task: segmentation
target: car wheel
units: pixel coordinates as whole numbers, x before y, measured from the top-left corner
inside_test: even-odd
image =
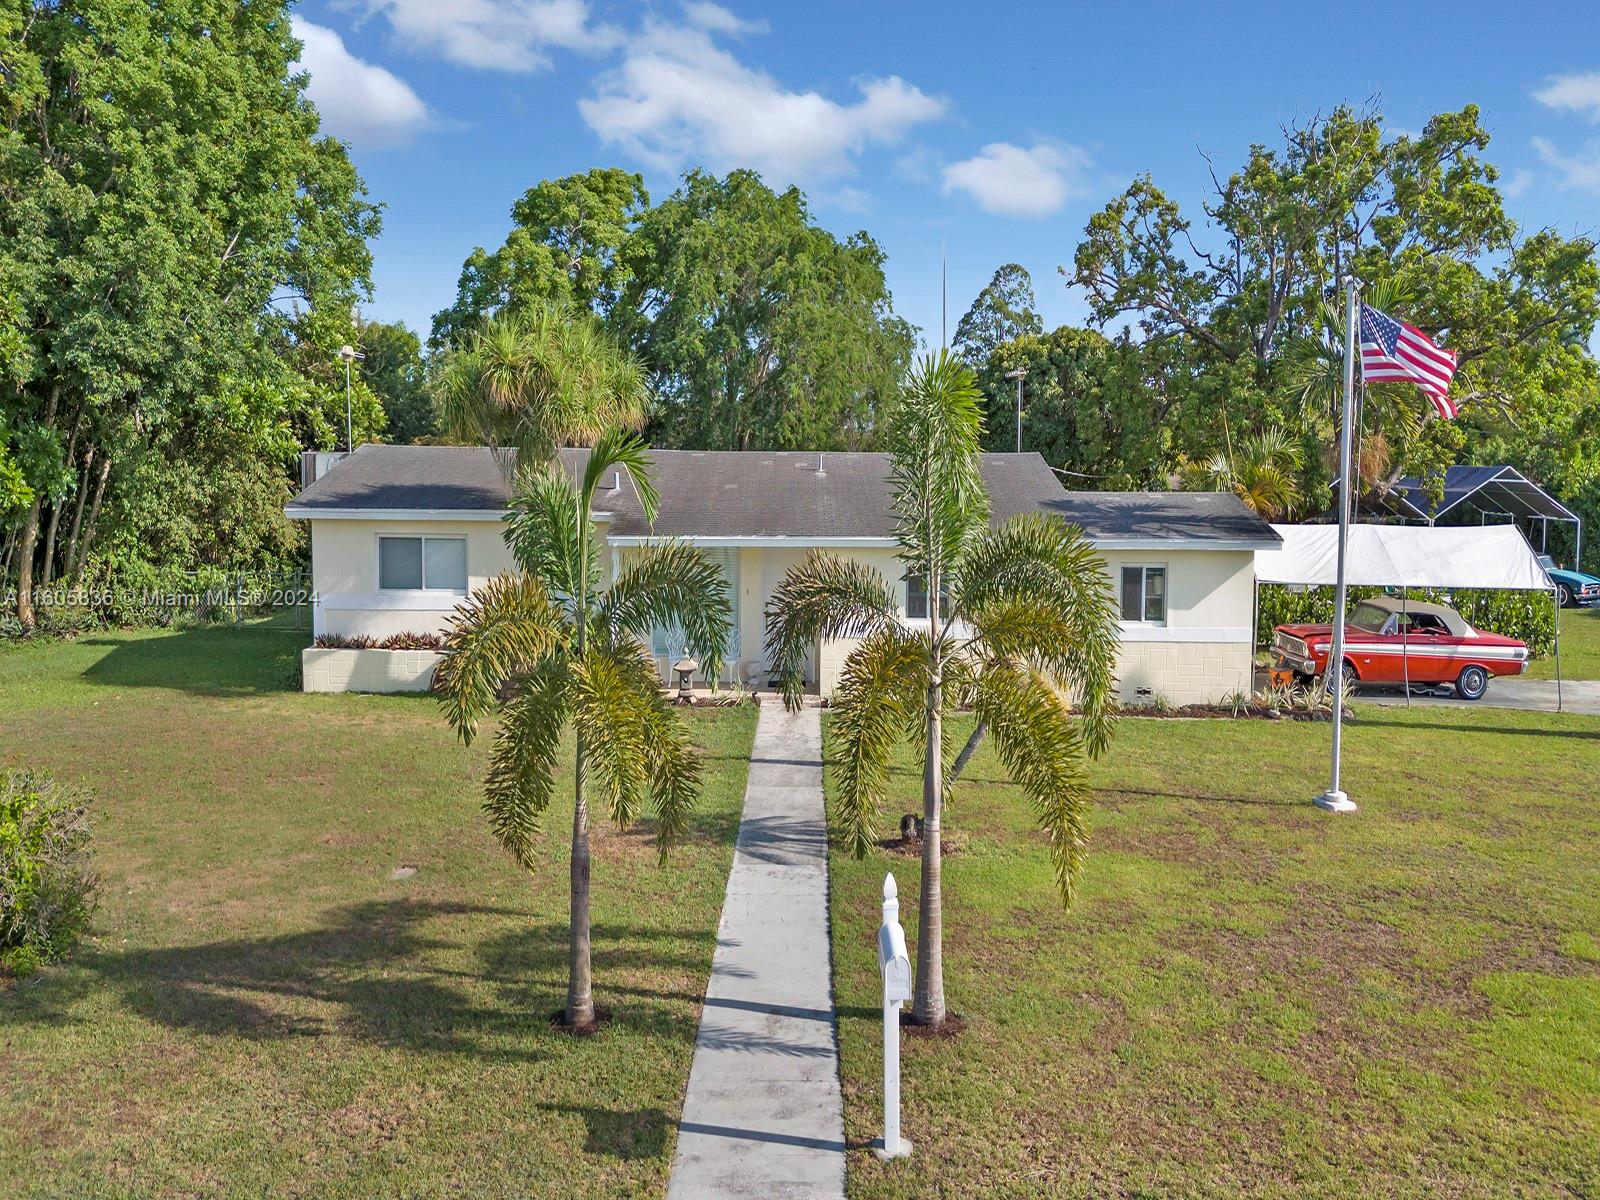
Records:
[[[1486,692],[1488,684],[1488,673],[1482,666],[1470,665],[1462,669],[1456,682],[1456,692],[1460,698],[1471,701],[1479,700]]]
[[[1557,584],[1557,594],[1559,606],[1563,608],[1574,607],[1574,600],[1572,590],[1565,584]]]

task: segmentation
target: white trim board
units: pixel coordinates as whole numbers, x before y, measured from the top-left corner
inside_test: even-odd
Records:
[[[1252,640],[1252,630],[1248,627],[1189,627],[1128,622],[1120,622],[1120,636],[1123,643],[1144,642],[1215,644],[1249,644]]]
[[[893,549],[899,544],[893,537],[828,537],[776,536],[713,536],[656,534],[652,535],[612,535],[607,538],[609,545],[620,547],[635,547],[674,541],[709,547],[746,548],[818,548],[837,547],[849,549]]]

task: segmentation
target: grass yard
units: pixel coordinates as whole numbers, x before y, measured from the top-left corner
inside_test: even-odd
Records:
[[[648,829],[596,838],[594,918],[597,1001],[613,1018],[596,1037],[581,1040],[548,1027],[565,998],[566,808],[551,811],[548,864],[529,879],[493,843],[477,807],[483,745],[463,752],[427,697],[306,696],[288,689],[303,634],[248,628],[88,637],[73,643],[0,649],[0,765],[44,767],[95,789],[102,898],[92,937],[69,965],[0,989],[0,1189],[9,1197],[538,1197],[659,1195],[665,1184],[739,814],[755,711],[697,710],[691,718],[708,757],[706,795],[690,841],[659,869]]]
[[[1561,663],[1564,678],[1593,680],[1600,679],[1600,607],[1563,610],[1560,615]],[[1554,655],[1546,655],[1529,664],[1527,675],[1532,678],[1552,679],[1556,676]]]
[[[918,860],[891,852],[832,859],[833,925],[852,1196],[1391,1197],[1600,1197],[1600,806],[1600,719],[1488,710],[1365,710],[1347,729],[1345,786],[1363,807],[1357,816],[1326,816],[1306,803],[1325,784],[1329,731],[1325,724],[1125,720],[1096,776],[1093,840],[1078,907],[1064,915],[1053,898],[1044,842],[986,746],[955,791],[946,828],[957,848],[944,860],[947,997],[969,1027],[955,1039],[905,1039],[904,1127],[915,1156],[886,1166],[860,1148],[881,1131],[880,1014],[874,938],[884,869],[896,872],[908,934],[914,941]],[[907,761],[893,813],[920,808],[918,780]]]

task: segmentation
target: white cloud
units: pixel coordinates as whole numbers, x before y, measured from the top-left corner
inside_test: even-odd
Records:
[[[1591,122],[1600,123],[1600,71],[1552,76],[1546,86],[1533,93],[1534,98],[1548,107],[1566,110],[1585,116]]]
[[[1501,190],[1507,198],[1515,200],[1523,196],[1530,188],[1534,180],[1533,173],[1525,168],[1518,168],[1501,184]]]
[[[768,32],[769,26],[765,20],[747,20],[738,16],[723,6],[708,0],[693,0],[683,5],[685,17],[689,23],[709,32],[736,35]]]
[[[436,54],[459,66],[521,73],[548,67],[550,48],[590,53],[610,49],[620,41],[620,33],[611,26],[591,24],[587,0],[345,0],[345,5],[385,18],[401,46],[415,53]]]
[[[649,164],[669,171],[692,161],[720,169],[752,166],[774,184],[826,180],[850,173],[854,157],[870,144],[895,143],[914,127],[942,115],[946,104],[896,76],[857,80],[858,99],[843,104],[813,91],[790,91],[766,73],[748,67],[715,43],[713,32],[728,32],[732,21],[745,33],[753,28],[714,4],[689,5],[689,23],[673,25],[650,19],[627,44],[621,64],[598,78],[594,94],[578,103],[583,118],[605,143],[619,146]]]
[[[352,56],[338,33],[297,16],[291,17],[292,34],[304,44],[296,69],[308,72],[307,95],[319,112],[323,130],[359,146],[391,145],[404,142],[413,133],[433,123],[427,106],[406,83],[384,68]]]
[[[1535,137],[1532,142],[1534,148],[1544,162],[1556,170],[1564,187],[1600,193],[1600,143],[1591,142],[1583,153],[1577,156],[1569,156],[1562,153],[1553,143],[1542,137]]]
[[[1074,146],[1038,140],[1029,150],[1004,142],[986,144],[974,157],[945,166],[943,173],[943,190],[946,194],[964,190],[983,210],[996,215],[1035,219],[1047,217],[1059,212],[1068,199],[1083,192],[1081,177],[1090,164],[1086,153]]]

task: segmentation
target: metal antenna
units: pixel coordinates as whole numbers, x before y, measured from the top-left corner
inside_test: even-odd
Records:
[[[942,236],[941,241],[941,345],[943,349],[948,349],[947,325],[947,241]]]

